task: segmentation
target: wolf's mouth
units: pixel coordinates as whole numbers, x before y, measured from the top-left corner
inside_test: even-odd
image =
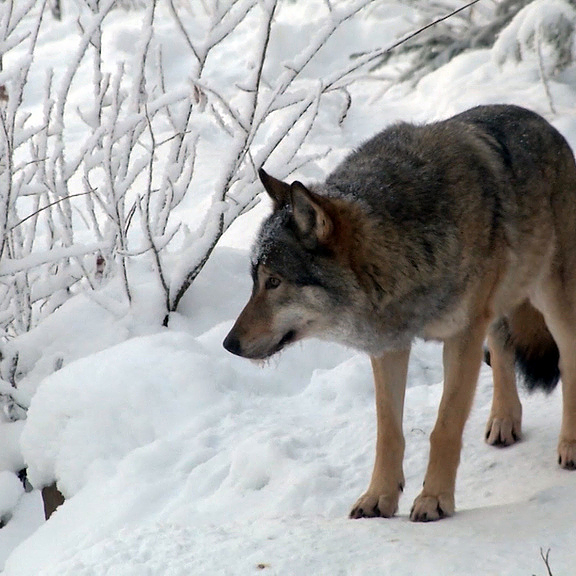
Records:
[[[277,345],[273,353],[279,352],[282,349],[287,345],[291,343],[296,340],[296,331],[294,330],[289,330],[282,338]]]

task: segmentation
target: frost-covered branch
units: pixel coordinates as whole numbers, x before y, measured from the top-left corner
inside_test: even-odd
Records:
[[[541,34],[549,45],[554,45],[558,55],[558,69],[563,69],[573,61],[570,38],[574,27],[553,17],[547,12],[550,8],[554,13],[562,8],[558,5],[541,5],[533,0],[503,0],[493,3],[492,10],[480,4],[484,10],[476,12],[470,9],[477,2],[471,2],[458,6],[455,11],[453,1],[435,2],[422,1],[414,4],[422,14],[422,21],[432,20],[431,24],[425,25],[415,33],[405,37],[391,47],[381,49],[369,54],[356,54],[356,58],[363,63],[367,60],[373,61],[372,71],[380,70],[385,66],[395,63],[397,71],[384,79],[390,84],[407,81],[414,85],[425,75],[445,64],[466,50],[485,48],[503,44],[502,33],[507,36],[514,35],[520,30],[514,26],[509,26],[521,13],[542,11],[543,18]],[[509,54],[513,53],[514,40],[506,44],[510,49]],[[568,0],[566,4],[576,8],[576,1]],[[542,48],[538,42],[533,48],[536,53]],[[439,19],[437,15],[442,13],[447,15]],[[545,74],[542,78],[546,89]]]
[[[139,288],[134,268],[142,263],[155,274],[157,288],[164,302],[166,323],[230,226],[258,203],[257,169],[266,164],[282,179],[329,152],[329,146],[311,146],[321,114],[337,128],[353,106],[350,85],[393,48],[383,48],[350,59],[348,53],[334,50],[334,36],[347,24],[362,16],[373,0],[317,1],[318,24],[297,53],[278,56],[286,25],[280,0],[209,0],[184,6],[181,2],[151,0],[129,15],[139,28],[132,50],[111,64],[107,59],[106,33],[109,22],[119,23],[115,0],[84,0],[79,3],[76,41],[57,69],[36,73],[34,90],[41,90],[42,110],[27,110],[26,96],[41,34],[53,3],[0,1],[0,253],[0,327],[8,338],[30,329],[74,294],[85,291],[98,302],[107,300],[94,294],[110,282],[122,288],[118,310],[129,310]],[[244,47],[242,73],[224,67],[233,45]],[[334,65],[314,75],[308,71],[327,50]],[[189,58],[188,77],[173,74],[174,56]],[[166,13],[175,33],[165,45],[165,28],[157,29],[158,15]],[[425,4],[432,15],[448,9],[453,0]],[[411,34],[394,45],[403,50],[411,38]],[[552,76],[542,63],[543,81]],[[548,36],[544,32],[539,43],[545,48]],[[443,24],[436,15],[432,30]],[[511,14],[514,1],[503,2]],[[63,3],[63,18],[72,18]]]
[[[203,268],[221,237],[238,216],[254,205],[259,188],[255,183],[257,169],[283,148],[279,176],[286,177],[302,160],[298,153],[310,134],[318,113],[323,96],[329,87],[324,81],[315,82],[301,81],[301,74],[341,26],[359,13],[369,4],[369,0],[360,0],[337,11],[330,3],[326,23],[299,54],[288,62],[283,62],[274,72],[275,78],[265,77],[265,70],[269,57],[269,46],[275,31],[275,16],[278,5],[275,0],[269,0],[256,7],[246,1],[227,25],[220,23],[206,35],[213,40],[208,44],[211,49],[225,37],[233,33],[242,20],[258,10],[257,31],[254,35],[251,70],[247,77],[237,84],[233,99],[242,102],[242,106],[234,105],[217,89],[202,79],[206,57],[200,59],[200,75],[194,83],[202,98],[206,99],[217,122],[226,130],[231,132],[231,146],[227,161],[215,179],[213,203],[198,234],[194,236],[186,253],[187,269],[176,272],[172,282],[170,311],[176,310],[183,296]],[[269,128],[271,122],[275,122],[277,127],[271,132]],[[254,145],[261,139],[265,139],[258,145]]]

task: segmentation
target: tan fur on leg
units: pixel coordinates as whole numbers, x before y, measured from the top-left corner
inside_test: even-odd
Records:
[[[488,335],[488,342],[494,385],[492,407],[486,430],[486,442],[491,445],[502,446],[508,446],[521,439],[521,430],[522,408],[517,392],[513,349],[502,345],[494,335]]]
[[[483,354],[482,346],[488,321],[487,317],[478,320],[475,325],[457,337],[452,338],[444,342],[444,369],[445,377],[443,394],[436,423],[430,438],[431,449],[429,462],[422,492],[415,500],[411,513],[411,521],[430,521],[454,514],[454,497],[456,474],[459,463],[463,429],[469,413],[473,399]]]
[[[565,286],[562,276],[558,274],[551,277],[544,283],[537,296],[537,302],[540,307],[550,331],[558,347],[560,355],[560,371],[562,384],[563,404],[562,423],[558,446],[558,463],[563,468],[572,470],[576,469],[576,296],[570,287]]]
[[[565,469],[576,470],[576,356],[576,340],[573,336],[567,343],[563,342],[559,343],[561,358],[560,365],[562,386],[563,404],[562,423],[558,447],[558,461],[560,466]],[[574,331],[575,326],[573,323],[571,326]]]
[[[374,376],[377,419],[377,433],[376,456],[371,482],[365,494],[359,498],[350,513],[350,518],[372,517],[376,516],[387,517],[393,516],[397,512],[399,496],[404,486],[402,463],[404,452],[404,439],[402,429],[403,407],[409,354],[409,350],[389,352],[379,358],[371,357]]]

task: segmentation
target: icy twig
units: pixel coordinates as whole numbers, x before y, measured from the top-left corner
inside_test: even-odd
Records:
[[[166,281],[165,274],[159,248],[156,244],[151,227],[151,215],[150,204],[153,191],[152,187],[154,170],[154,156],[156,149],[156,141],[151,119],[146,111],[146,116],[151,143],[151,151],[148,166],[148,179],[146,193],[144,199],[140,199],[138,206],[142,214],[142,220],[144,229],[150,248],[152,252],[160,284],[165,295],[166,313],[169,309],[170,301],[169,287]]]
[[[553,576],[549,561],[550,549],[548,549],[545,554],[542,547],[541,549],[540,547],[540,554],[543,561],[546,567],[548,576]]]
[[[542,82],[547,100],[552,114],[556,115],[556,110],[554,105],[552,96],[547,76],[544,65],[542,51],[541,42],[542,40],[540,26],[537,30],[536,35],[534,42],[538,59],[538,63],[540,78]]]
[[[404,36],[399,40],[388,47],[371,51],[358,57],[353,64],[346,69],[335,74],[326,83],[326,89],[338,89],[350,83],[352,75],[386,54],[392,52],[397,48],[429,29],[451,18],[461,12],[480,2],[480,0],[472,0],[466,4],[438,18],[426,25]]]

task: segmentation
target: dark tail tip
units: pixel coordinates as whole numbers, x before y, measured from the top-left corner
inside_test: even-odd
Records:
[[[527,301],[517,308],[506,318],[502,318],[493,328],[493,335],[501,346],[514,351],[515,365],[519,377],[528,391],[540,389],[549,394],[556,386],[560,378],[559,359],[559,350],[545,322],[544,316]]]
[[[520,375],[526,388],[530,391],[540,389],[547,393],[552,392],[558,383],[560,378],[559,361],[559,352],[555,342],[549,342],[547,346],[537,349],[528,349],[517,347],[515,353],[516,368]]]

